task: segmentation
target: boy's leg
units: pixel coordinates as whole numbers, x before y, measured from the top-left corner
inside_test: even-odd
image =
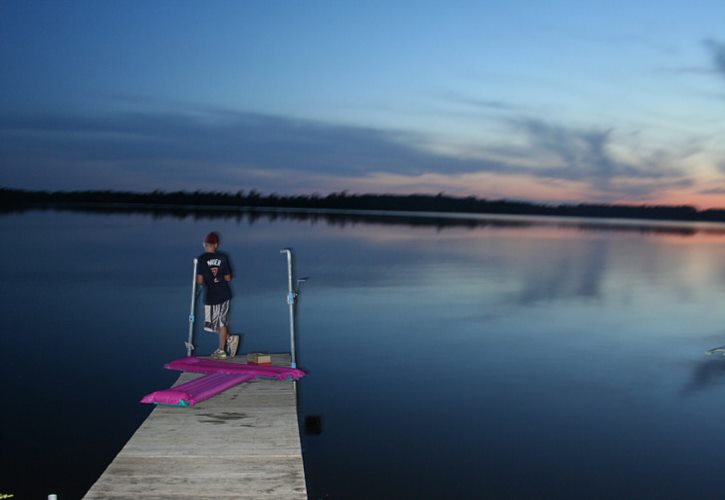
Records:
[[[205,304],[204,307],[204,330],[208,332],[213,333],[215,330],[213,322],[213,317],[214,313],[213,306]]]
[[[219,350],[225,351],[229,334],[230,305],[230,301],[228,300],[219,306],[219,310],[218,327],[217,331],[219,335]]]
[[[227,343],[227,340],[229,336],[229,330],[228,326],[222,326],[218,328],[219,342],[219,350],[220,350],[224,351],[226,347]]]
[[[217,359],[222,359],[226,357],[225,350],[229,336],[229,300],[221,304],[209,305],[205,305],[205,329],[212,332],[217,332],[219,339],[219,348],[212,354],[212,358]]]

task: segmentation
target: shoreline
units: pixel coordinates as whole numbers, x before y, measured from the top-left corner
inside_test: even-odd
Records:
[[[56,203],[32,203],[0,211],[0,216],[35,211],[53,211],[114,214],[144,214],[182,218],[205,215],[211,218],[224,217],[247,217],[252,221],[260,217],[301,219],[302,220],[323,218],[330,223],[342,223],[351,222],[360,223],[407,224],[419,226],[458,227],[468,227],[499,226],[503,227],[544,226],[567,226],[583,229],[672,233],[684,235],[692,235],[700,232],[725,235],[725,221],[692,220],[624,217],[605,217],[566,215],[449,212],[390,210],[371,210],[359,209],[238,206],[197,204],[195,205],[152,203],[86,202],[60,202]]]

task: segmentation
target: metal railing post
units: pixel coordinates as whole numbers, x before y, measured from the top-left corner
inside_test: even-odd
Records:
[[[295,302],[296,294],[293,286],[294,274],[292,250],[290,248],[280,249],[280,253],[286,253],[288,266],[288,289],[287,302],[289,306],[290,330],[290,345],[291,367],[296,369],[296,356],[295,333]]]
[[[198,258],[193,258],[193,278],[192,285],[191,302],[189,320],[189,324],[188,339],[185,343],[187,350],[187,357],[191,355],[193,349],[194,351],[193,338],[195,318],[196,301],[197,279],[197,274]]]

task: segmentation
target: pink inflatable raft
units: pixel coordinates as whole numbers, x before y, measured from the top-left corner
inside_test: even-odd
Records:
[[[298,380],[305,375],[304,371],[295,368],[274,366],[249,365],[196,357],[185,357],[168,363],[164,367],[168,369],[197,373],[202,373],[206,375],[180,385],[148,394],[141,399],[141,403],[148,403],[178,406],[192,406],[241,383],[257,378],[263,378],[281,380],[291,379]]]

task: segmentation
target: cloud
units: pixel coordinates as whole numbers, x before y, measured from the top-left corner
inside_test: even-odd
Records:
[[[636,165],[617,160],[609,150],[614,134],[612,130],[568,128],[531,117],[519,118],[506,122],[518,139],[515,146],[482,142],[476,155],[470,155],[436,152],[431,137],[411,132],[350,126],[259,114],[206,109],[187,113],[153,111],[120,113],[92,116],[49,114],[4,115],[0,117],[0,185],[47,189],[220,189],[233,190],[252,187],[281,192],[309,190],[312,184],[324,185],[324,178],[340,181],[339,189],[346,189],[345,179],[360,180],[388,175],[414,179],[429,174],[449,176],[484,173],[514,178],[534,178],[543,183],[560,180],[578,182],[599,192],[603,201],[626,194],[645,197],[659,190],[688,183],[677,171],[646,161]]]
[[[342,170],[351,175],[361,175],[371,171],[393,171],[411,173],[443,168],[442,162],[447,160],[418,150],[408,144],[421,142],[414,134],[400,132],[322,123],[249,113],[220,113],[203,115],[127,113],[99,118],[46,115],[0,118],[3,146],[15,152],[37,146],[57,157],[75,160],[134,161],[138,160],[195,161],[205,164],[239,164],[254,165],[268,169],[298,169],[322,173],[338,173]],[[468,164],[451,162],[455,171],[476,168]]]
[[[707,188],[698,191],[699,194],[708,195],[720,196],[725,195],[725,185],[719,182],[711,182]],[[721,174],[725,175],[725,161],[721,161],[716,164],[716,168]]]
[[[475,109],[487,111],[512,111],[516,110],[517,106],[503,100],[489,99],[484,99],[467,96],[456,92],[446,92],[444,97],[447,101],[457,105],[461,105]]]
[[[711,77],[718,74],[725,77],[725,43],[720,42],[712,38],[703,39],[703,44],[710,54],[712,58],[711,65],[697,65],[669,67],[658,67],[653,70],[658,73],[680,75],[701,75]]]
[[[601,193],[623,194],[644,196],[664,188],[689,186],[691,181],[683,178],[682,173],[664,163],[661,154],[654,158],[640,158],[638,164],[630,163],[617,159],[610,150],[613,134],[613,129],[580,129],[565,127],[534,118],[525,117],[512,120],[512,126],[524,134],[527,139],[526,145],[527,153],[543,160],[548,166],[540,175],[548,177],[582,181],[587,183]]]
[[[709,49],[712,55],[713,59],[713,63],[715,70],[723,76],[725,76],[725,43],[720,42],[712,38],[704,40],[705,46]]]
[[[584,177],[597,178],[606,181],[620,168],[610,157],[605,150],[611,131],[585,130],[574,130],[548,123],[541,120],[530,118],[525,118],[513,122],[517,127],[525,133],[533,150],[544,153],[546,157],[555,159],[559,165],[559,171],[566,171],[568,178],[580,178]]]
[[[364,176],[379,172],[418,175],[428,172],[462,173],[480,171],[524,173],[528,170],[498,161],[461,159],[430,152],[418,146],[428,141],[425,137],[408,132],[341,125],[258,114],[215,111],[189,114],[153,112],[121,113],[103,116],[35,115],[5,115],[0,118],[0,161],[5,166],[0,183],[14,185],[28,167],[65,169],[64,177],[82,180],[95,167],[104,170],[113,166],[116,172],[142,173],[168,180],[174,176],[206,178],[218,172],[255,171],[344,176]]]

